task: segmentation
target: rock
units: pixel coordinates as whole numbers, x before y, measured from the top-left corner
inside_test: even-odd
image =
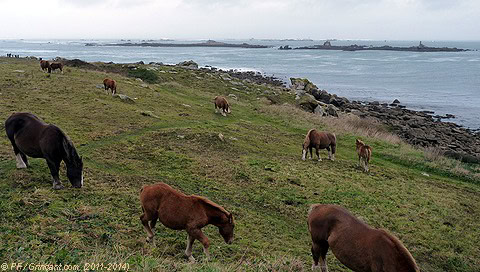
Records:
[[[374,101],[369,104],[376,106],[379,106],[381,104],[377,101]]]
[[[198,64],[193,61],[194,60],[190,60],[188,61],[184,61],[177,64],[177,66],[184,68],[196,70],[198,69]]]
[[[96,88],[100,89],[104,89],[104,85],[98,84],[97,83]]]
[[[139,82],[143,82],[144,81],[140,78],[136,78],[135,80]]]
[[[326,115],[326,113],[324,109],[321,105],[319,105],[314,109],[314,113],[318,115],[322,116]]]
[[[220,133],[219,132],[218,137],[223,143],[225,141],[224,136],[222,133]]]
[[[339,109],[334,106],[335,105],[329,104],[327,107],[326,111],[329,116],[331,116],[338,117]]]
[[[400,104],[401,102],[397,99],[396,99],[391,103],[394,104]]]
[[[126,95],[122,94],[114,94],[113,97],[121,99],[121,101],[122,101],[126,103],[132,104],[136,102],[133,99]]]
[[[312,95],[304,95],[297,100],[297,105],[298,105],[303,109],[306,111],[311,112],[311,113],[315,111],[314,110],[319,104]]]
[[[229,94],[228,97],[230,97],[234,99],[234,100],[238,100],[237,96],[234,94]]]
[[[142,83],[144,84],[139,85],[144,88],[148,88],[149,87],[148,84]]]
[[[191,108],[191,105],[185,104],[181,104],[185,107]]]
[[[15,70],[12,72],[23,73],[26,71],[22,70]]]
[[[161,118],[156,115],[151,111],[141,111],[140,113],[141,115],[155,118],[160,119],[158,118]]]

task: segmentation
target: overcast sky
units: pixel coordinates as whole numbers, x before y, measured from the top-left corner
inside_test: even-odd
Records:
[[[75,39],[79,38],[114,39],[126,38],[145,39],[171,38],[176,39],[219,39],[232,38],[237,39],[260,38],[304,38],[321,39],[328,38],[351,39],[426,40],[480,40],[480,0],[261,0],[257,1],[253,0],[0,0],[0,38],[50,39],[55,38]]]

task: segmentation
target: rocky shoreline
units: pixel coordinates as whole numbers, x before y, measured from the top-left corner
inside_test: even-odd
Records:
[[[161,43],[149,42],[133,43],[129,42],[123,43],[110,43],[106,44],[94,43],[86,43],[85,46],[130,46],[151,47],[218,47],[241,48],[254,48],[252,49],[261,48],[268,48],[272,46],[261,45],[257,45],[244,43],[238,44],[219,42],[213,40],[209,40],[205,42],[195,43]]]
[[[209,73],[219,73],[223,80],[229,81],[233,78],[249,83],[253,83],[261,85],[269,85],[282,90],[291,92],[295,96],[296,104],[306,111],[323,116],[338,116],[342,114],[352,114],[362,118],[371,118],[387,125],[393,132],[408,143],[417,146],[426,148],[430,147],[437,148],[442,151],[444,155],[469,163],[480,163],[480,130],[475,131],[450,122],[445,122],[441,120],[455,117],[452,115],[440,116],[428,111],[416,111],[408,109],[397,100],[389,104],[376,102],[350,101],[346,98],[337,96],[319,88],[307,79],[297,78],[291,78],[290,88],[286,88],[286,83],[278,78],[251,71],[222,70],[209,66],[201,68],[193,61],[186,61],[173,65],[166,66],[175,66],[187,69],[202,70]],[[99,69],[97,65],[79,60],[69,60],[57,57],[56,59],[68,66],[92,69]],[[139,65],[144,65],[143,61],[133,64],[125,64],[121,66],[130,69]],[[114,63],[104,63],[101,68],[104,69]],[[165,65],[153,62],[149,65]]]
[[[393,130],[391,131],[410,144],[421,147],[431,147],[440,149],[446,156],[470,163],[480,163],[480,131],[474,131],[463,127],[454,123],[441,121],[441,118],[452,118],[452,115],[442,116],[435,115],[431,112],[410,110],[401,105],[399,100],[393,101],[399,103],[383,104],[376,102],[368,102],[350,101],[346,98],[330,94],[326,90],[321,90],[307,79],[291,78],[291,88],[300,106],[307,111],[318,114],[323,116],[328,115],[338,116],[339,113],[353,114],[363,118],[371,118],[379,121],[389,126]]]
[[[288,50],[292,49],[299,50],[330,50],[353,51],[376,51],[380,50],[389,51],[398,51],[421,52],[458,52],[471,51],[468,49],[464,49],[444,47],[431,47],[423,45],[421,41],[418,46],[405,47],[387,46],[389,45],[379,46],[373,46],[359,45],[355,44],[346,46],[339,46],[331,45],[330,41],[326,41],[323,45],[319,45],[307,46],[292,48],[287,45],[282,47],[282,46],[277,49],[282,50]]]

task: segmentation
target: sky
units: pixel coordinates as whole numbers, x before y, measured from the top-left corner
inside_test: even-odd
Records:
[[[262,0],[258,1],[252,0],[0,0],[0,39],[159,39],[163,38],[178,39],[285,39],[289,38],[332,39],[417,40],[480,40],[480,0]]]

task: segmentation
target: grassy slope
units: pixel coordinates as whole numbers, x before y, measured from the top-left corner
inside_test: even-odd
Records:
[[[425,177],[423,154],[401,144],[392,144],[380,139],[364,138],[374,149],[370,175],[364,174],[357,168],[354,147],[355,134],[337,131],[339,145],[336,162],[300,161],[304,133],[311,127],[336,131],[321,120],[290,107],[268,105],[265,99],[258,99],[268,87],[251,85],[246,90],[209,74],[196,71],[161,67],[160,83],[142,87],[140,82],[113,74],[108,75],[118,80],[118,92],[138,98],[133,105],[123,103],[96,87],[106,77],[105,73],[68,68],[64,74],[53,74],[49,77],[39,70],[38,62],[0,58],[0,117],[3,121],[14,111],[29,111],[62,128],[74,142],[85,163],[85,187],[74,191],[66,180],[67,188],[58,192],[51,189],[51,179],[45,160],[30,158],[31,168],[17,171],[12,149],[6,136],[0,138],[0,259],[11,262],[30,261],[49,263],[80,264],[87,262],[129,262],[132,270],[239,271],[279,270],[294,271],[311,269],[310,242],[305,217],[311,203],[336,203],[345,206],[372,226],[385,228],[399,237],[416,259],[423,271],[477,271],[480,266],[480,187],[474,183],[434,172]],[[138,196],[141,186],[162,181],[189,194],[204,195],[233,212],[236,219],[236,241],[230,246],[225,244],[213,226],[204,229],[211,242],[212,259],[205,263],[199,242],[194,245],[194,255],[200,261],[194,265],[188,264],[183,256],[186,234],[157,226],[156,246],[144,243],[146,236],[138,218],[141,213]],[[240,99],[231,101],[233,113],[226,118],[214,113],[212,100],[215,95],[235,93]],[[349,271],[330,254],[328,260],[331,271]],[[141,115],[140,111],[152,111],[159,119]],[[218,132],[225,136],[225,142],[219,141]]]

